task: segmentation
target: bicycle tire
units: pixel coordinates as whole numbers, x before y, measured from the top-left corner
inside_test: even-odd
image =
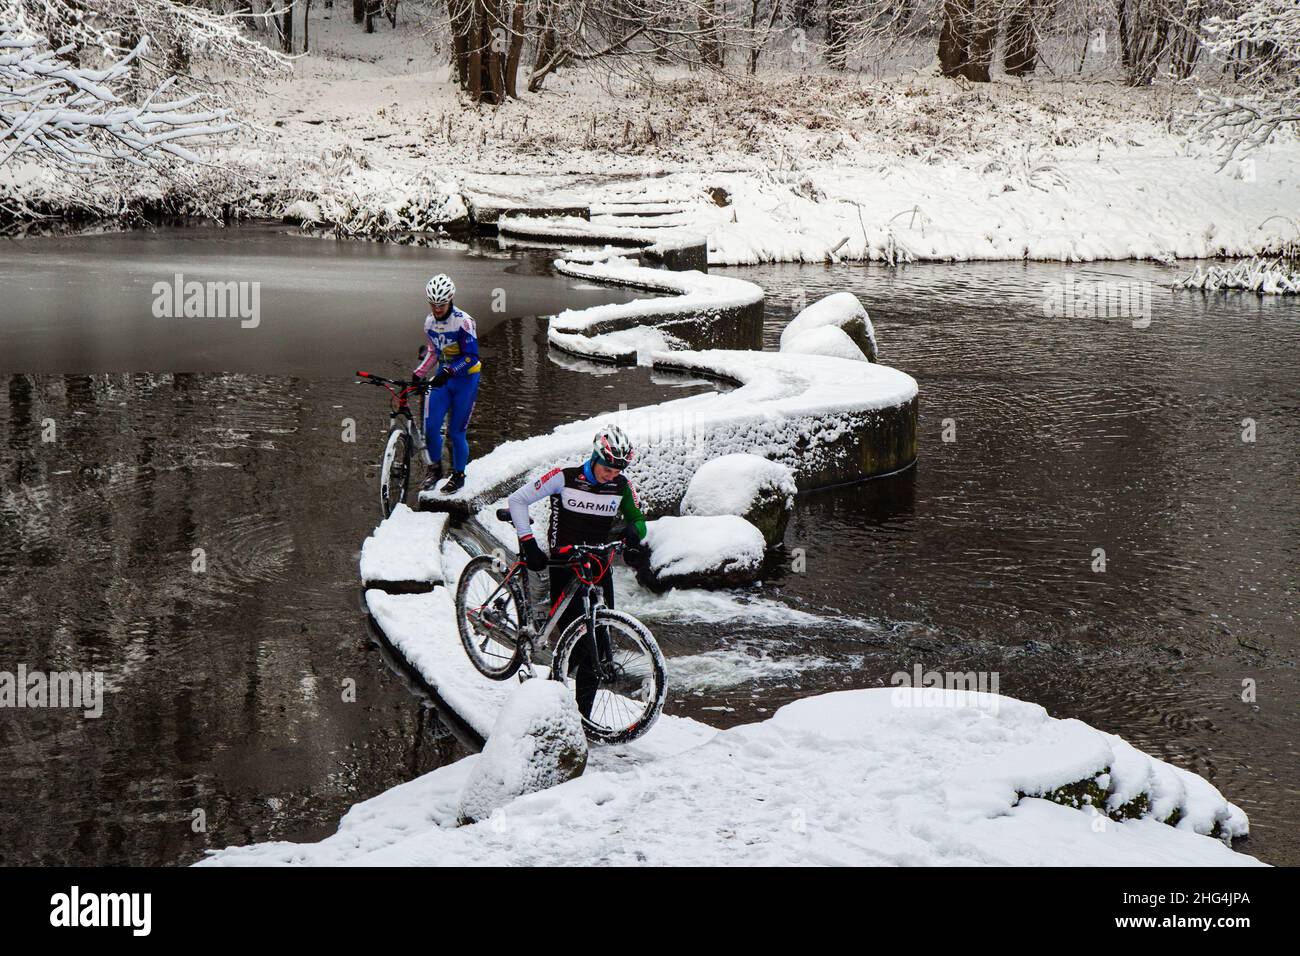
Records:
[[[487,678],[499,681],[508,679],[517,672],[522,662],[522,651],[517,638],[526,616],[527,603],[517,580],[513,577],[506,581],[506,573],[499,558],[488,554],[475,557],[466,564],[457,583],[455,606],[458,630],[462,645],[475,668]],[[500,631],[487,626],[481,631],[475,629],[471,620],[468,593],[476,578],[485,577],[499,585],[504,582],[504,593],[501,597],[506,604],[497,611],[507,616]],[[511,647],[512,653],[507,657],[499,652],[488,654],[485,647],[489,641],[502,647]],[[487,595],[476,595],[475,599],[487,600]],[[513,626],[514,636],[508,632]]]
[[[404,429],[394,428],[390,430],[386,444],[379,477],[379,490],[381,510],[385,519],[391,515],[397,504],[405,502],[409,485],[411,466],[411,444],[409,436]]]
[[[627,687],[630,682],[638,683],[644,694],[646,680],[653,682],[647,699],[629,722],[619,725],[607,725],[585,715],[582,720],[589,739],[608,744],[627,743],[640,737],[650,730],[662,711],[666,698],[666,668],[663,656],[650,630],[639,620],[624,612],[601,606],[596,613],[597,627],[617,628],[642,648],[642,654],[636,664],[641,673],[622,673],[614,675],[612,682],[598,681],[597,698],[592,707],[593,716],[601,717],[602,691],[616,700],[628,700],[617,692]],[[552,678],[576,689],[575,680],[569,673],[571,659],[580,641],[586,639],[586,621],[580,618],[569,625],[558,642],[552,665]]]

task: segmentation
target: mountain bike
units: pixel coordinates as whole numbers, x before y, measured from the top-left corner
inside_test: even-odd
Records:
[[[421,452],[425,447],[423,401],[430,383],[389,379],[358,370],[358,384],[372,384],[386,389],[391,394],[390,426],[379,476],[380,505],[384,518],[390,516],[397,504],[405,501],[410,480],[412,451]],[[407,397],[416,392],[421,397],[421,407],[418,415],[413,415]]]
[[[528,568],[522,560],[508,562],[495,553],[473,557],[462,570],[456,592],[456,614],[461,641],[472,663],[482,675],[500,682],[520,672],[521,680],[536,676],[534,661],[542,665],[562,614],[574,599],[582,602],[583,613],[560,634],[550,657],[550,677],[574,689],[579,666],[594,671],[596,693],[588,714],[581,716],[588,738],[604,743],[626,743],[646,734],[660,714],[667,694],[664,658],[650,630],[635,617],[605,605],[601,583],[623,546],[622,540],[603,545],[568,545],[558,548],[549,565],[573,569],[573,578],[550,608],[530,603],[524,578]]]

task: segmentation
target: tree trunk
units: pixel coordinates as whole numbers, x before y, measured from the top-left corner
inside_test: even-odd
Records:
[[[993,52],[998,30],[997,0],[945,0],[938,52],[943,76],[963,77],[974,82],[989,82]]]
[[[472,9],[468,0],[449,0],[447,7],[450,27],[452,35],[453,58],[459,85],[463,91],[468,89],[469,73],[470,36],[472,28]]]
[[[354,23],[361,24],[364,20],[366,0],[352,0],[352,8]]]
[[[293,54],[293,16],[296,5],[296,0],[288,0],[281,18],[281,44],[283,53]]]
[[[555,17],[554,0],[541,0],[539,7],[539,31],[533,68],[530,77],[528,87],[529,92],[537,92],[543,84],[546,76],[554,67],[553,61],[557,51],[557,40],[555,28]]]
[[[1024,76],[1032,74],[1035,70],[1037,53],[1036,44],[1037,39],[1034,18],[1037,7],[1037,0],[1023,0],[1007,14],[1005,33],[1004,67],[1006,74],[1014,76]]]
[[[507,0],[480,0],[482,13],[482,29],[483,43],[486,48],[485,67],[485,75],[483,84],[484,100],[499,105],[504,99],[504,66],[508,45],[506,33],[501,16],[501,5]]]
[[[510,44],[505,66],[505,95],[512,98],[518,99],[517,80],[518,68],[522,53],[526,26],[525,21],[525,0],[515,0],[512,20]]]
[[[940,61],[941,73],[947,77],[962,76],[965,66],[968,38],[967,15],[965,0],[945,0],[942,12],[943,16],[939,38],[938,52]]]
[[[700,32],[699,49],[702,62],[706,65],[719,68],[723,67],[723,55],[718,33],[714,5],[715,0],[703,0],[698,16],[698,25]]]
[[[826,7],[825,39],[826,45],[826,60],[831,69],[841,71],[845,69],[847,64],[847,26],[851,15],[846,8],[846,0],[827,0]]]

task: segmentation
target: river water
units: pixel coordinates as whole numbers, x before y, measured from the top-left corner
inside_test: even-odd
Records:
[[[423,283],[433,271],[451,271],[479,324],[485,371],[470,441],[478,450],[604,410],[652,402],[706,387],[657,380],[645,369],[593,372],[548,358],[542,314],[629,296],[549,274],[548,254],[331,242],[261,227],[190,228],[6,242],[0,255],[0,670],[104,670],[111,691],[100,720],[57,709],[0,712],[0,863],[185,863],[228,843],[325,836],[348,806],[463,754],[472,743],[376,642],[361,604],[355,557],[378,517],[372,487],[387,414],[375,391],[351,384],[354,368],[401,375],[419,342]],[[673,661],[670,709],[722,726],[761,718],[786,701],[820,690],[881,685],[898,669],[975,670],[996,673],[1000,691],[1089,722],[1209,778],[1251,815],[1254,834],[1242,848],[1274,863],[1300,863],[1298,691],[1300,308],[1296,303],[1172,292],[1176,269],[1132,263],[1072,267],[1015,263],[884,268],[789,266],[728,270],[769,290],[765,337],[772,348],[795,302],[848,288],[870,306],[885,361],[913,374],[921,384],[920,463],[894,478],[801,496],[787,539],[793,564],[750,593],[651,597],[620,576],[624,603],[649,620]],[[1064,280],[1150,283],[1152,320],[1044,318],[1043,289]],[[260,283],[258,320],[156,318],[154,283],[185,279]],[[1255,420],[1255,441],[1242,441],[1243,418]]]

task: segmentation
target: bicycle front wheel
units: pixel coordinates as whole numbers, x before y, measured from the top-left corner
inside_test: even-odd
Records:
[[[527,605],[516,579],[507,579],[508,570],[500,559],[488,554],[473,558],[465,565],[458,582],[455,602],[458,628],[463,645],[471,661],[479,672],[492,680],[505,680],[517,671],[522,661],[520,644]]]
[[[409,482],[411,467],[411,445],[409,436],[404,429],[395,428],[390,431],[380,471],[380,502],[382,512],[385,518],[390,516],[396,505],[405,501]]]
[[[658,718],[666,698],[666,669],[660,649],[648,628],[631,615],[609,608],[598,608],[596,614],[596,641],[588,637],[585,619],[574,621],[562,634],[552,665],[552,676],[573,690],[588,738],[604,743],[627,743],[645,734]]]

